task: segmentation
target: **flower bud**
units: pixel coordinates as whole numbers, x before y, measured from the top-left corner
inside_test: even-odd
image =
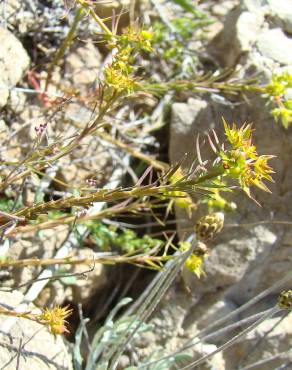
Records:
[[[206,241],[212,239],[216,234],[222,230],[224,222],[224,214],[221,212],[217,212],[202,217],[197,223],[195,227],[195,231],[198,239],[204,241]]]

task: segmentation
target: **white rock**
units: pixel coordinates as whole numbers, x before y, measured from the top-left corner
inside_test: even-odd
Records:
[[[99,75],[100,69],[101,56],[97,48],[92,43],[88,42],[72,51],[66,58],[66,78],[71,80],[74,88],[81,89],[81,91],[87,91],[88,93],[88,88],[92,86],[97,79]]]
[[[284,30],[289,33],[292,33],[292,0],[268,0],[268,4],[270,8],[270,15],[275,16]]]
[[[231,300],[230,300],[226,298],[219,301],[218,301],[208,309],[206,306],[206,309],[205,314],[202,315],[198,321],[198,327],[200,328],[204,328],[213,323],[214,321],[219,319],[233,312],[237,307],[235,303]]]
[[[291,54],[292,46],[292,39],[288,38],[279,27],[276,29],[271,29],[262,33],[259,37],[257,43],[257,47],[261,54],[266,57],[270,58],[277,62],[281,64],[292,64],[292,52]]]
[[[214,370],[212,369],[221,370],[226,370],[225,361],[222,352],[218,352],[213,356],[199,366],[199,369],[204,370]],[[206,355],[208,355],[216,351],[217,350],[217,346],[213,344],[202,343],[195,346],[193,350],[194,353],[198,359]]]
[[[29,58],[27,53],[18,39],[9,31],[3,28],[0,28],[0,107],[5,106],[9,96],[9,88],[13,87],[20,81],[29,65]]]
[[[240,47],[241,51],[249,51],[254,43],[256,42],[260,28],[264,20],[263,14],[259,13],[253,13],[246,11],[239,16],[236,26],[236,29],[238,42],[240,43]]]

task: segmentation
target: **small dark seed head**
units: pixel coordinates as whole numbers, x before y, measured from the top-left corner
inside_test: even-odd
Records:
[[[218,213],[213,213],[205,216],[200,219],[197,223],[195,227],[195,231],[198,239],[201,240],[206,241],[211,239],[218,233],[222,230],[224,221],[224,214],[220,212],[216,212]]]
[[[292,310],[292,290],[287,290],[281,292],[278,298],[278,304],[279,308],[283,309]]]

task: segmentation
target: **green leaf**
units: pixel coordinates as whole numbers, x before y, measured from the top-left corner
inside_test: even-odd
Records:
[[[194,9],[194,7],[191,2],[190,0],[172,0],[174,3],[180,6],[185,10],[190,12],[193,13]]]

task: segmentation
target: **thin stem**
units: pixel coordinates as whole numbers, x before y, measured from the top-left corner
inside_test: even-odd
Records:
[[[44,259],[35,258],[11,261],[11,260],[0,262],[0,268],[9,267],[20,268],[28,266],[36,266],[69,265],[78,265],[83,264],[90,265],[94,262],[106,265],[114,265],[120,263],[124,263],[137,264],[141,265],[147,261],[152,262],[161,262],[169,259],[172,257],[165,256],[137,255],[133,256],[125,255],[124,256],[116,255],[104,257],[93,254],[93,258],[75,258],[71,257]],[[147,267],[147,265],[144,266]]]
[[[88,11],[90,15],[107,35],[109,36],[113,36],[113,34],[110,30],[105,24],[103,20],[98,16],[92,8],[86,1],[82,0],[76,0],[77,3],[82,7]]]
[[[61,44],[59,49],[54,58],[49,68],[44,91],[47,91],[48,87],[50,83],[54,67],[56,66],[63,57],[67,49],[70,45],[72,42],[78,25],[82,17],[83,12],[83,8],[77,8],[75,16],[72,24],[66,37]]]
[[[250,332],[253,330],[264,321],[269,318],[273,316],[277,313],[281,311],[278,307],[279,306],[276,306],[267,311],[267,313],[254,323],[235,336],[211,353],[210,353],[195,361],[180,369],[182,370],[186,370],[193,369],[218,353],[225,350],[231,346],[235,343],[241,338],[245,336]]]

